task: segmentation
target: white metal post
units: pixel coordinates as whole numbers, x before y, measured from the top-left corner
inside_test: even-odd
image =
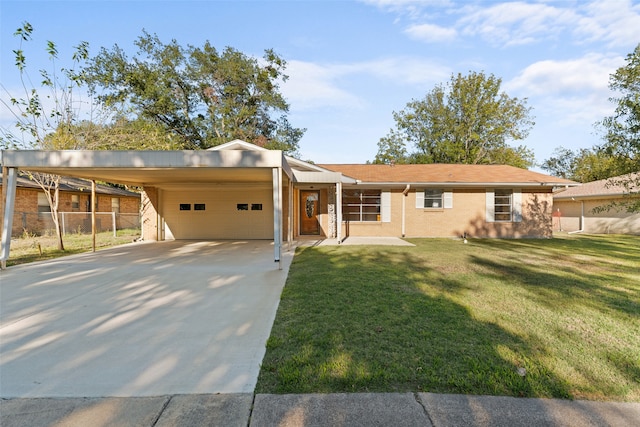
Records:
[[[16,168],[3,168],[6,172],[5,181],[3,184],[6,199],[3,220],[3,221],[0,256],[0,269],[6,269],[6,261],[9,257],[13,220],[16,194],[18,169]]]
[[[281,177],[281,168],[273,168],[272,171],[274,215],[274,261],[279,263],[279,269],[282,269],[281,263],[282,219],[282,200]]]

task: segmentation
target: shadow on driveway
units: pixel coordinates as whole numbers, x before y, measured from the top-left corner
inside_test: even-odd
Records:
[[[273,244],[269,241],[172,241],[125,245],[89,254],[76,255],[40,263],[13,267],[0,273],[0,397],[55,397],[150,396],[201,393],[252,393],[293,253],[283,251],[282,270],[273,261]]]

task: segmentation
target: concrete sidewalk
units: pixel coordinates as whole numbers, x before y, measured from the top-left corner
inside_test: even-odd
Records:
[[[8,399],[0,400],[0,423],[1,427],[26,426],[134,426],[138,427],[201,426],[205,425],[254,427],[271,426],[429,426],[435,427],[448,426],[564,426],[568,427],[609,426],[619,427],[636,426],[640,423],[640,403],[573,401],[554,399],[532,399],[504,397],[455,395],[424,393],[380,393],[281,395],[243,393],[239,394],[206,394],[121,398],[72,398]]]

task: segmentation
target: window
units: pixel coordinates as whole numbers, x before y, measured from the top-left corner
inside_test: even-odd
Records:
[[[71,195],[71,205],[72,209],[79,209],[79,204],[80,206],[79,199],[79,195],[73,194],[75,195]]]
[[[248,211],[249,209],[249,205],[246,203],[239,203],[241,204],[237,204],[237,211]]]
[[[179,207],[180,211],[190,211],[191,209],[191,204],[180,204]]]
[[[343,193],[342,208],[343,218],[347,221],[370,222],[380,221],[381,205],[381,190],[345,190]]]
[[[443,191],[438,189],[428,189],[424,191],[424,208],[443,208]]]
[[[512,222],[512,200],[513,192],[512,190],[496,189],[494,193],[494,220],[497,222]]]
[[[44,213],[51,212],[51,208],[45,193],[38,193],[38,213]]]
[[[120,213],[120,202],[119,198],[111,198],[111,211],[116,213]]]
[[[416,209],[453,209],[453,191],[450,189],[435,189],[416,189]]]
[[[255,203],[251,205],[251,210],[254,211],[261,211],[262,209],[262,204],[255,204]]]
[[[197,203],[195,204],[194,205],[194,210],[197,211],[202,211],[206,210],[206,206],[205,204],[201,204]]]

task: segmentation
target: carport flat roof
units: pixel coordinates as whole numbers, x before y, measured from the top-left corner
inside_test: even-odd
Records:
[[[291,172],[280,150],[251,151],[245,150],[197,151],[193,150],[167,151],[102,151],[80,150],[5,150],[0,153],[0,163],[5,167],[15,167],[26,170],[135,185],[158,186],[164,184],[186,182],[192,183],[205,182],[243,182],[272,181],[271,168],[283,168],[285,174],[291,176]]]

